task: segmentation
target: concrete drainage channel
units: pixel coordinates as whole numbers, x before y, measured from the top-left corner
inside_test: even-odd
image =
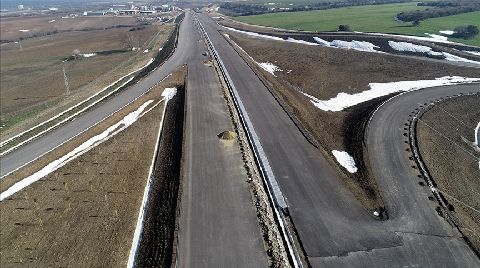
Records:
[[[158,142],[157,153],[155,156],[150,179],[150,189],[144,210],[143,224],[139,236],[139,242],[134,253],[129,261],[128,267],[170,267],[172,263],[174,243],[178,197],[180,182],[183,135],[185,93],[184,88],[178,86],[176,95],[168,102],[163,119],[163,124]]]
[[[274,212],[275,221],[277,225],[291,265],[296,268],[303,267],[302,260],[305,261],[297,249],[298,245],[289,227],[290,223],[286,214],[288,210],[287,204],[271,168],[268,160],[257,135],[235,87],[223,63],[211,41],[207,33],[195,15],[195,17],[198,27],[202,34],[220,72],[221,77],[227,88],[240,122],[246,137],[249,146],[253,154],[255,164],[258,169],[271,206]]]

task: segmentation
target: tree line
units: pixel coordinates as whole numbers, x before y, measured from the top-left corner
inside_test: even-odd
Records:
[[[431,18],[441,17],[477,11],[480,11],[480,2],[461,2],[457,1],[453,2],[442,2],[423,2],[416,4],[419,6],[427,6],[433,8],[428,8],[424,10],[420,10],[404,12],[397,14],[396,19],[406,22],[412,22],[419,21]]]
[[[235,2],[227,2],[220,5],[221,12],[229,16],[242,16],[263,14],[267,13],[288,12],[304,11],[317,10],[322,10],[335,8],[355,6],[370,5],[375,5],[395,3],[400,3],[409,2],[412,0],[347,0],[343,1],[327,2],[322,2],[305,5],[298,5],[290,6],[287,8],[279,8],[267,7],[263,5],[255,4],[250,4]]]

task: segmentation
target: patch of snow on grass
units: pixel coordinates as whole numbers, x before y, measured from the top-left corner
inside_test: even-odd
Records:
[[[57,20],[52,20],[48,21],[48,23],[52,23],[56,21]]]
[[[232,31],[244,34],[255,37],[259,37],[261,38],[274,40],[279,41],[285,41],[285,40],[279,37],[277,37],[266,35],[256,33],[252,32],[244,31],[228,27],[224,27],[227,29],[231,31]]]
[[[455,76],[447,76],[430,80],[404,81],[385,83],[370,83],[369,85],[370,89],[359,93],[351,94],[341,92],[335,97],[328,100],[320,100],[308,95],[304,94],[311,99],[311,102],[318,108],[324,111],[341,111],[346,108],[380,97],[388,95],[393,93],[405,91],[412,91],[430,87],[479,82],[480,82],[480,78],[467,78]]]
[[[463,51],[463,52],[475,55],[480,56],[480,51]]]
[[[448,37],[440,35],[434,34],[424,33],[429,36],[434,40],[436,40],[442,42],[448,41]]]
[[[445,60],[449,61],[464,62],[469,63],[476,64],[480,65],[480,62],[475,61],[464,58],[445,52],[437,52],[433,51],[431,47],[419,45],[414,44],[406,42],[402,42],[388,41],[389,44],[392,49],[399,51],[403,51],[421,53],[425,53],[434,56],[443,56]]]
[[[368,33],[366,34],[380,36],[392,37],[394,38],[399,37],[407,39],[416,40],[433,42],[449,44],[456,44],[456,43],[451,41],[440,39],[433,37],[425,37],[417,36],[393,34],[375,33]],[[355,32],[358,33],[365,33],[363,32]]]
[[[332,46],[340,48],[344,48],[356,50],[360,51],[373,52],[380,52],[376,50],[374,49],[379,47],[374,45],[371,43],[363,41],[359,41],[353,40],[349,42],[347,41],[337,40],[333,40],[331,43]]]
[[[450,30],[440,30],[439,33],[446,35],[453,35],[455,32],[456,31]]]
[[[310,45],[318,45],[318,44],[302,40],[292,39],[294,38],[288,38],[286,41],[289,42],[301,44]],[[284,41],[286,40],[282,40]]]
[[[132,124],[138,119],[140,115],[153,100],[149,100],[142,105],[136,110],[127,115],[121,120],[108,128],[100,134],[89,139],[70,152],[47,165],[40,170],[16,183],[0,194],[0,202],[12,195],[60,168],[69,162],[93,148],[116,134]]]
[[[321,45],[337,48],[353,49],[354,50],[366,52],[377,52],[384,53],[381,51],[376,50],[376,48],[380,48],[379,47],[369,42],[352,40],[353,41],[334,40],[330,42],[318,37],[313,37],[314,40]]]
[[[162,97],[164,97],[166,102],[167,102],[173,98],[176,94],[177,92],[177,88],[165,88],[163,92],[162,93]]]
[[[336,159],[338,163],[346,169],[351,173],[353,173],[357,172],[358,168],[357,170],[356,164],[352,156],[350,156],[347,152],[343,151],[332,150],[332,153]]]
[[[21,32],[28,32],[31,30],[23,29],[18,30]]]
[[[480,65],[480,62],[472,60],[471,60],[461,57],[454,55],[451,54],[446,52],[442,52],[442,53],[445,58],[445,60],[449,61],[460,62],[472,63],[473,64]]]
[[[85,54],[81,54],[82,57],[87,58],[92,57],[98,55],[95,53],[87,53]]]
[[[267,62],[263,63],[258,63],[257,61],[257,63],[261,68],[270,73],[274,76],[277,76],[273,73],[276,71],[282,71],[279,67],[271,63]]]
[[[426,53],[432,55],[442,55],[442,53],[437,52],[433,52],[431,47],[420,45],[418,45],[406,42],[402,42],[388,41],[388,43],[392,49],[396,50],[397,51],[414,52],[419,53]]]

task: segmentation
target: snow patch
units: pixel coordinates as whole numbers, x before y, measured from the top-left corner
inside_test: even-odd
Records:
[[[445,52],[437,52],[433,51],[431,47],[420,45],[418,45],[406,42],[402,42],[388,41],[389,44],[392,49],[399,51],[403,51],[421,53],[425,53],[434,56],[443,56],[445,60],[449,61],[462,62],[470,63],[480,65],[480,62],[471,60],[461,57]]]
[[[440,35],[434,34],[424,33],[429,36],[434,40],[436,40],[442,42],[448,41],[448,37]]]
[[[159,51],[159,52],[163,50],[163,47],[160,47],[158,51]]]
[[[356,164],[352,156],[350,156],[347,152],[343,151],[332,150],[332,153],[336,159],[338,163],[346,169],[351,173],[353,173],[357,172],[358,168],[357,170]]]
[[[257,61],[257,63],[261,68],[270,73],[274,76],[277,76],[273,73],[276,71],[282,71],[279,67],[271,63],[267,62],[263,63],[258,63]]]
[[[480,56],[480,51],[461,51],[463,52],[471,54],[478,56]]]
[[[317,45],[317,44],[310,42],[307,41],[294,39],[289,37],[287,40],[285,40],[281,39],[284,41],[295,43],[309,45]]]
[[[439,33],[446,35],[453,35],[455,32],[456,31],[450,30],[440,30]]]
[[[259,37],[261,38],[274,40],[279,41],[286,41],[286,40],[279,37],[277,37],[261,34],[236,29],[228,27],[224,27],[227,29],[231,31],[232,31],[244,34],[255,37]]]
[[[177,88],[165,88],[165,89],[162,93],[162,98],[163,96],[166,102],[167,102],[173,98],[176,94],[177,92]]]
[[[370,89],[359,93],[351,94],[342,92],[337,94],[337,96],[328,100],[320,100],[303,92],[305,96],[309,97],[311,102],[318,108],[324,111],[341,111],[346,108],[380,97],[388,95],[393,93],[405,91],[412,91],[430,87],[480,82],[480,78],[467,78],[456,76],[447,76],[430,80],[404,81],[384,83],[370,83],[369,85]]]
[[[100,134],[89,139],[67,154],[52,162],[32,175],[27,177],[16,183],[0,194],[0,202],[21,190],[51,173],[98,145],[116,134],[132,124],[138,119],[140,115],[153,100],[149,100],[142,105],[136,110],[127,115],[121,120],[108,128]]]
[[[142,52],[144,53],[148,53],[149,51],[149,49],[146,49]]]
[[[48,21],[48,23],[52,23],[56,21],[57,20],[52,20]]]
[[[334,40],[330,42],[318,37],[313,37],[314,40],[318,43],[324,46],[338,48],[352,49],[354,50],[366,52],[377,52],[382,53],[384,52],[376,50],[376,48],[380,48],[379,47],[369,42],[352,40],[353,41]]]
[[[25,29],[21,29],[18,31],[23,32],[28,32],[31,30]]]
[[[382,33],[367,33],[370,35],[383,36],[397,38],[399,37],[407,39],[424,41],[441,43],[450,44],[456,44],[455,42],[444,40],[445,37],[440,38],[440,39],[435,37],[429,36],[431,37],[412,36],[408,35],[386,34]],[[356,31],[355,33],[363,33],[365,32],[360,32]]]
[[[445,60],[449,61],[460,62],[472,63],[473,64],[480,65],[480,62],[472,60],[471,60],[461,57],[454,55],[451,54],[446,52],[442,52],[442,53],[445,58]]]
[[[87,58],[92,57],[98,55],[95,53],[87,53],[85,54],[81,54],[82,57]]]
[[[433,52],[431,47],[420,45],[418,45],[406,42],[402,42],[388,41],[388,43],[392,49],[396,50],[397,51],[407,52],[426,53],[432,55],[442,55],[442,53],[437,52]]]

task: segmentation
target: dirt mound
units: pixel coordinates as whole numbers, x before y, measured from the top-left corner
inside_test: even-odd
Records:
[[[220,139],[223,140],[234,140],[237,136],[235,132],[231,131],[225,131],[220,133],[216,136]]]

